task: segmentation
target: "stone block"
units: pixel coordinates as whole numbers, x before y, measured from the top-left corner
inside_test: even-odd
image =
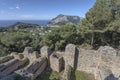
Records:
[[[24,52],[23,50],[23,54],[29,54],[33,53],[33,48],[31,47],[25,47]]]
[[[48,58],[50,57],[48,56],[50,56],[52,52],[50,48],[46,46],[43,46],[40,51],[41,51],[41,56]]]
[[[75,45],[73,44],[68,44],[65,49],[65,65],[69,65],[73,68],[76,68],[77,64],[78,56],[78,51]]]
[[[64,67],[64,62],[63,58],[60,54],[56,53],[53,53],[50,57],[50,66],[53,71],[55,71],[60,72]]]

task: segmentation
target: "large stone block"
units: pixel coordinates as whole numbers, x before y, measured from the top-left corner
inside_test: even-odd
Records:
[[[62,55],[57,53],[53,53],[50,57],[50,66],[53,71],[55,71],[60,72],[64,67],[64,61]]]
[[[69,65],[73,68],[76,68],[78,60],[78,51],[75,45],[73,44],[68,44],[65,49],[65,65]]]
[[[49,58],[49,56],[50,56],[52,52],[50,48],[46,46],[43,46],[40,51],[41,51],[41,55],[42,57],[46,57]]]

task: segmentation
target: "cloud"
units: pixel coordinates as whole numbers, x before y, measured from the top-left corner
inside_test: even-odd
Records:
[[[20,7],[18,6],[16,6],[16,9],[20,9]]]
[[[18,5],[14,8],[19,9],[20,9],[20,6]]]

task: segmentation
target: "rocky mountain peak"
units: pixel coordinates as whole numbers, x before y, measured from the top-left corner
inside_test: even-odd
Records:
[[[59,15],[51,20],[48,24],[48,26],[52,27],[50,26],[56,26],[68,24],[74,24],[75,25],[79,23],[81,19],[79,16],[75,16],[67,15],[59,14]]]

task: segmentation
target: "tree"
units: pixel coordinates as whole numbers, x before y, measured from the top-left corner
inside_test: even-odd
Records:
[[[108,24],[112,21],[110,20],[114,20],[113,19],[112,13],[110,9],[106,4],[107,4],[107,0],[97,0],[94,6],[93,5],[93,9],[92,7],[86,15],[86,19],[92,24],[93,24],[94,29],[99,29],[103,30],[107,25]]]

